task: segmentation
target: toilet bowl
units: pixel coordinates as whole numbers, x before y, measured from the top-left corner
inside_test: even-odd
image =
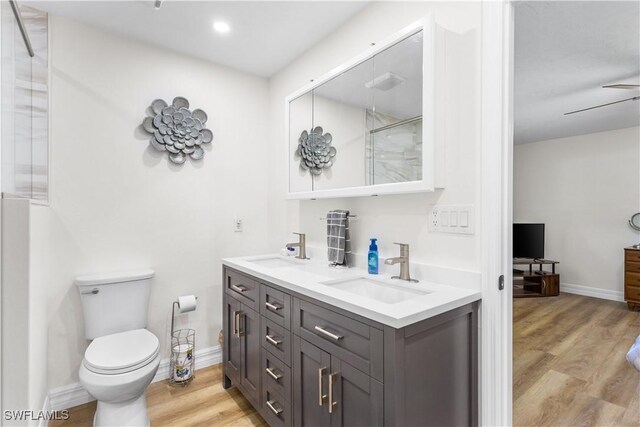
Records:
[[[84,387],[98,402],[94,422],[94,426],[146,426],[150,424],[147,413],[145,391],[157,372],[160,360],[158,338],[146,329],[138,329],[104,336],[96,339],[90,344],[85,353],[85,357],[79,371],[80,382]]]
[[[79,369],[79,377],[82,385],[98,402],[93,426],[150,426],[147,410],[145,392],[157,372],[160,360],[158,337],[146,329],[147,312],[152,280],[154,273],[151,269],[134,272],[106,274],[78,277],[75,282],[79,291],[83,308],[86,339],[93,340],[86,349],[83,361]]]

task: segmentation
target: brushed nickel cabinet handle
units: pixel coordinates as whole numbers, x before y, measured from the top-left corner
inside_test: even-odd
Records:
[[[89,291],[82,291],[81,294],[83,295],[92,294],[94,295],[99,293],[99,289],[97,288],[95,288]]]
[[[233,334],[237,337],[239,337],[238,324],[238,317],[239,311],[234,311],[233,314]]]
[[[276,311],[280,310],[282,307],[283,306],[273,304],[269,302],[265,302],[265,306],[269,309]]]
[[[315,326],[315,330],[332,339],[337,341],[343,339],[343,336],[334,334],[330,332],[319,326]]]
[[[280,415],[283,411],[283,409],[277,408],[274,405],[275,401],[267,400],[266,403],[267,405],[275,415]]]
[[[273,337],[272,336],[267,334],[265,337],[267,341],[268,341],[272,344],[276,346],[280,345],[283,342],[280,340],[278,340]]]
[[[248,290],[247,289],[245,286],[239,285],[231,285],[231,288],[236,291],[242,293]]]
[[[244,328],[244,321],[245,315],[243,312],[239,311],[237,317],[238,315],[238,337],[244,336],[245,333]]]
[[[323,406],[324,399],[327,397],[323,393],[323,386],[322,382],[324,373],[326,369],[326,367],[321,367],[323,368],[318,369],[318,402],[319,406]]]
[[[333,389],[334,379],[337,375],[337,373],[331,373],[329,376],[329,406],[328,404],[329,409],[329,413],[332,414],[333,412],[333,407],[338,403],[333,401]]]
[[[274,372],[274,370],[270,368],[265,368],[266,371],[274,380],[279,381],[283,376],[284,375]]]

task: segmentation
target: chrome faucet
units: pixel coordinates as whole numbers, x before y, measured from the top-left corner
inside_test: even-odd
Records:
[[[409,263],[409,245],[402,243],[394,243],[400,245],[400,257],[388,258],[385,261],[385,265],[392,265],[400,263],[400,276],[392,276],[392,279],[398,279],[405,280],[411,282],[418,282],[418,280],[410,278]]]
[[[306,235],[303,233],[292,233],[299,236],[299,241],[296,243],[288,243],[287,242],[286,247],[297,247],[299,248],[298,255],[296,255],[296,258],[301,259],[308,259],[306,256]]]

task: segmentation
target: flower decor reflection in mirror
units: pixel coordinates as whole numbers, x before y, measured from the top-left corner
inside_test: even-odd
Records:
[[[300,160],[300,168],[307,170],[313,175],[320,175],[325,170],[332,167],[337,151],[335,147],[331,146],[332,140],[332,135],[328,132],[323,134],[323,127],[317,126],[309,132],[303,131],[300,136],[298,142],[298,148],[296,153]]]
[[[204,158],[204,151],[201,145],[210,143],[213,139],[213,132],[205,127],[208,118],[206,113],[199,109],[189,110],[189,101],[183,97],[175,97],[171,106],[161,99],[157,99],[153,101],[150,108],[152,115],[143,119],[142,128],[152,135],[149,142],[152,147],[159,151],[168,151],[170,161],[176,164],[183,164],[188,156],[195,161]]]

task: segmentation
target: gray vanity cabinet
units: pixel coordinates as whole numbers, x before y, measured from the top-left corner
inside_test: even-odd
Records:
[[[300,427],[453,426],[478,426],[477,339],[477,301],[398,329],[387,326],[309,297],[260,280],[225,266],[224,270],[225,290],[223,296],[224,304],[223,387],[236,385],[272,427]]]
[[[260,337],[260,317],[254,310],[230,296],[225,296],[224,301],[225,312],[223,321],[225,333],[225,339],[223,348],[224,364],[224,370],[228,378],[241,389],[247,398],[255,405],[259,404],[260,398],[261,365],[260,352],[261,341]]]
[[[305,391],[294,395],[294,417],[297,426],[372,427],[383,425],[383,387],[381,383],[337,357],[333,356],[298,336],[294,336],[294,389]]]
[[[293,349],[293,389],[300,392],[294,393],[294,417],[297,426],[329,426],[331,422],[331,415],[328,411],[328,375],[331,368],[331,355],[297,336],[294,336]]]

